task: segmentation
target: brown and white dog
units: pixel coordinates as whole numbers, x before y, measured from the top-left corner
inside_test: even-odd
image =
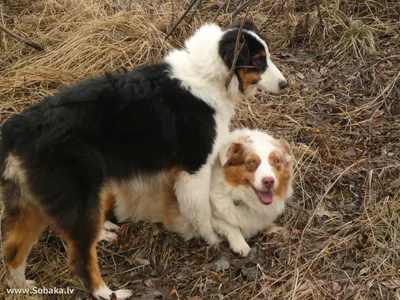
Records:
[[[211,222],[215,231],[227,238],[233,251],[244,256],[248,255],[250,248],[245,239],[250,238],[260,231],[269,227],[284,210],[285,202],[292,194],[293,162],[288,143],[283,139],[278,140],[266,133],[256,130],[240,129],[232,132],[228,142],[219,153],[219,158],[213,166],[211,183],[210,200],[212,215]],[[119,222],[129,219],[135,221],[162,222],[168,230],[176,232],[186,239],[190,239],[199,235],[187,218],[180,213],[178,203],[173,189],[174,179],[172,175],[167,183],[165,172],[152,180],[127,182],[123,188],[109,185],[108,192],[116,197],[110,197],[110,205],[114,205],[114,214]],[[106,229],[115,228],[107,221],[101,238],[108,240],[117,236]]]

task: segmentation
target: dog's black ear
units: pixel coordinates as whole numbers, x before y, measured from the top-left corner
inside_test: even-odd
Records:
[[[221,40],[219,44],[219,53],[221,57],[225,63],[229,70],[231,69],[234,61],[236,46],[236,42],[238,35],[238,30],[232,30],[234,31],[229,31],[225,33]],[[236,66],[244,66],[249,65],[250,61],[251,61],[250,52],[245,36],[241,34],[239,46],[240,51],[236,62]]]
[[[241,143],[235,142],[229,145],[228,145],[221,150],[219,156],[221,165],[224,166],[235,166],[243,164],[245,159],[244,154],[244,145]]]

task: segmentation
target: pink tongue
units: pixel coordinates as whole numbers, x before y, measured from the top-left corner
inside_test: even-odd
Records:
[[[273,202],[273,198],[274,196],[273,192],[269,191],[267,192],[259,192],[260,199],[263,204],[267,204],[267,205],[272,203]]]

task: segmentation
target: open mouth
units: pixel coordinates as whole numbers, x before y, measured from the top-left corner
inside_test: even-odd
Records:
[[[258,191],[256,188],[255,189],[251,183],[250,185],[257,196],[262,204],[267,205],[271,204],[273,202],[274,194],[272,190],[266,191]]]

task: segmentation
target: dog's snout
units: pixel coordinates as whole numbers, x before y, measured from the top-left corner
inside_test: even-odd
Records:
[[[268,177],[264,177],[262,180],[262,182],[264,186],[264,187],[269,189],[273,187],[275,183],[275,179],[273,177],[269,176]]]
[[[287,88],[289,84],[288,83],[286,80],[281,80],[279,83],[279,87],[281,90],[286,88],[286,86]]]

